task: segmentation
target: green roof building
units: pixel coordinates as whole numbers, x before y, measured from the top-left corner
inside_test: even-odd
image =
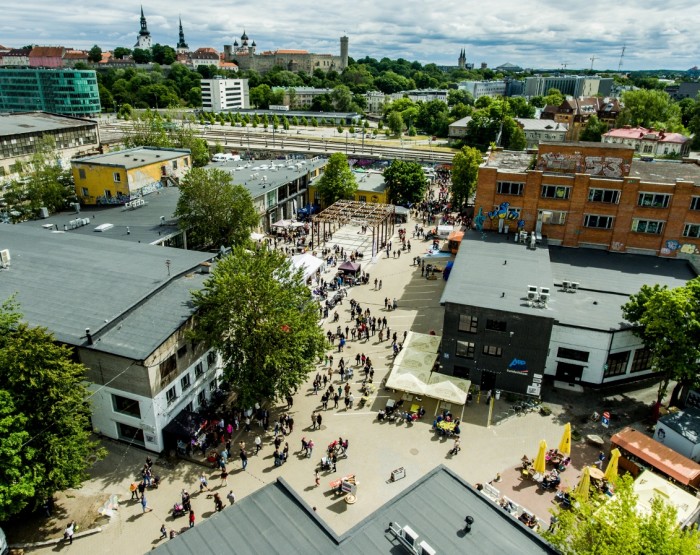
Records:
[[[16,112],[39,111],[71,116],[87,116],[100,113],[101,109],[96,73],[92,70],[60,69],[0,69],[0,112]]]

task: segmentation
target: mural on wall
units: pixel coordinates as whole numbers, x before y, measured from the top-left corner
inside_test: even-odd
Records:
[[[497,221],[499,233],[503,231],[504,226],[508,225],[512,222],[517,221],[517,229],[523,229],[525,225],[525,221],[520,218],[520,209],[511,209],[509,202],[503,202],[492,211],[488,212],[487,215],[492,221]]]
[[[475,216],[474,221],[474,226],[477,231],[482,231],[483,229],[483,225],[485,221],[485,217],[483,214],[483,209],[484,208],[480,207],[477,215]]]
[[[684,254],[700,254],[700,250],[695,246],[697,245],[686,243],[688,244],[683,244],[680,248],[680,252]]]
[[[561,173],[583,173],[596,176],[601,176],[613,178],[621,178],[629,174],[630,168],[630,164],[620,157],[591,156],[584,156],[580,153],[545,152],[539,156],[536,166],[536,170]]]

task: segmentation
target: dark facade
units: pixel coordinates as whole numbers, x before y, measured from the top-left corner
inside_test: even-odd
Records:
[[[500,390],[523,394],[539,395],[539,388],[544,372],[554,319],[473,306],[446,303],[443,333],[443,355],[441,372],[468,379],[483,390]]]

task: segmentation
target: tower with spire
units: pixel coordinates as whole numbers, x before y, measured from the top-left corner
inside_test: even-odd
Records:
[[[179,54],[183,54],[189,51],[189,47],[185,40],[184,33],[181,20],[181,16],[179,19],[179,39],[177,44],[176,51]]]
[[[147,28],[147,23],[144,14],[142,6],[141,6],[140,29],[139,33],[137,37],[137,41],[133,48],[145,49],[148,50],[151,48],[151,38],[150,33]]]
[[[459,56],[458,61],[458,65],[459,69],[465,69],[466,67],[466,54],[465,49],[462,49]]]

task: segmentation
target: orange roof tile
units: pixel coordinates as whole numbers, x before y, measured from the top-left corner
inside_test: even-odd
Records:
[[[29,55],[30,58],[39,57],[62,57],[65,51],[64,47],[50,47],[34,46]]]

